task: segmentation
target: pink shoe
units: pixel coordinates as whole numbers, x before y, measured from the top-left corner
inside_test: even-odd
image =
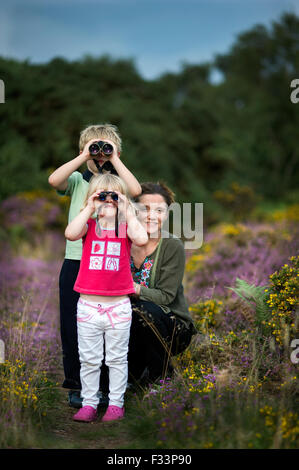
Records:
[[[121,408],[117,406],[111,405],[109,405],[104,416],[103,416],[101,421],[104,422],[112,421],[116,420],[121,419],[124,417],[124,407]]]
[[[91,422],[97,419],[97,410],[95,409],[91,406],[85,405],[87,406],[83,406],[73,417],[73,420],[83,422]]]

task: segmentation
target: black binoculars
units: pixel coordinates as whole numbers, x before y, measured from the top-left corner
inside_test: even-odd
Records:
[[[118,201],[118,194],[113,191],[102,191],[99,195],[98,197],[100,201],[105,201],[108,195],[110,195],[111,199],[114,201]]]
[[[101,153],[105,155],[106,157],[110,157],[112,155],[113,151],[113,146],[110,144],[106,142],[102,141],[92,143],[89,147],[89,151],[90,155],[95,156]]]

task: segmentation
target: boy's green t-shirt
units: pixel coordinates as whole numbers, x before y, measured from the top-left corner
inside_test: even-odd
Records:
[[[67,187],[65,191],[57,191],[58,194],[62,196],[71,196],[68,218],[68,223],[70,223],[79,213],[83,205],[88,189],[89,183],[83,179],[83,176],[80,172],[76,171],[70,175],[68,179],[68,183]],[[80,240],[72,241],[66,240],[65,258],[75,260],[81,260],[82,252],[82,239],[78,239]]]

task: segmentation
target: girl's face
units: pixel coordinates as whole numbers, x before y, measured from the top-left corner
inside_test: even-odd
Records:
[[[166,203],[164,198],[159,194],[144,194],[139,199],[140,207],[138,207],[138,217],[141,223],[146,230],[148,235],[153,238],[158,235],[161,230],[163,222],[166,220],[168,213],[168,207]]]
[[[106,195],[106,198],[103,202],[99,199],[95,199],[95,206],[96,212],[98,212],[103,218],[103,216],[107,218],[115,218],[118,202],[113,200],[110,194]],[[97,190],[99,194],[104,191],[111,191],[115,192],[114,188],[113,190],[110,186],[107,189],[99,188]]]

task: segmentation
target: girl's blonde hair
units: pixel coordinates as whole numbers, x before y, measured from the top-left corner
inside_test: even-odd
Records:
[[[114,191],[118,191],[126,196],[128,200],[131,207],[134,207],[130,199],[127,186],[125,182],[118,176],[108,173],[104,173],[106,174],[95,175],[90,179],[88,190],[82,209],[86,207],[88,199],[92,194],[96,192],[97,188],[101,188],[104,190],[108,190]]]

